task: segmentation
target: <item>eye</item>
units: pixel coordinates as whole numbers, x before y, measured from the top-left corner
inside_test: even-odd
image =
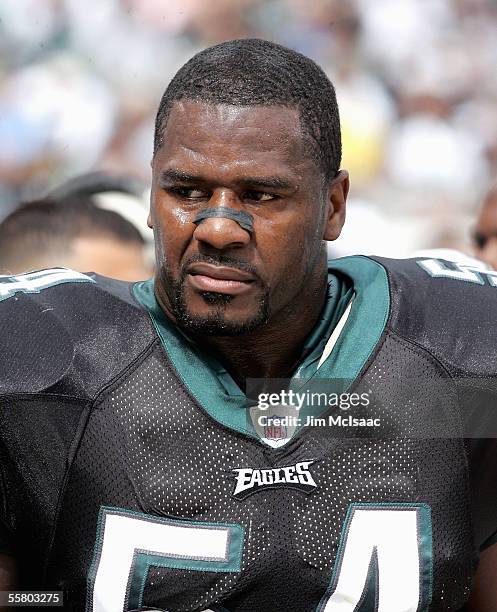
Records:
[[[278,199],[279,196],[266,192],[252,190],[244,193],[244,199],[251,200],[257,202],[266,202]]]
[[[170,189],[173,194],[181,198],[192,200],[200,199],[208,197],[208,193],[199,189],[191,187],[175,187]]]

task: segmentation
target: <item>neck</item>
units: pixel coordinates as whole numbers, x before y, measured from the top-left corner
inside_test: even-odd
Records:
[[[300,360],[305,340],[316,323],[324,303],[326,292],[326,274],[323,275],[293,299],[291,303],[280,311],[265,325],[256,331],[244,336],[203,336],[195,338],[199,345],[216,356],[224,365],[236,381],[244,387],[246,378],[289,378]]]

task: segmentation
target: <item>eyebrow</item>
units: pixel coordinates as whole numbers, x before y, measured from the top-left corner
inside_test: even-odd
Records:
[[[270,176],[264,177],[245,177],[239,181],[239,184],[246,187],[250,186],[254,186],[271,189],[279,189],[286,190],[295,189],[296,185],[289,181],[280,177]]]
[[[175,169],[170,169],[161,172],[159,176],[160,182],[166,183],[179,182],[193,183],[206,182],[199,176],[191,175],[182,171]]]
[[[275,176],[260,176],[256,177],[244,177],[234,182],[245,188],[252,187],[259,187],[269,189],[296,190],[297,186],[293,183],[283,178]],[[165,184],[172,183],[186,183],[205,184],[210,182],[201,176],[190,174],[177,169],[168,169],[160,173],[160,182]]]

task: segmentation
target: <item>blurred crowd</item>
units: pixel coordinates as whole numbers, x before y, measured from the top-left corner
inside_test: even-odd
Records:
[[[343,135],[343,167],[350,170],[352,183],[348,223],[341,240],[331,247],[333,255],[361,252],[403,257],[418,249],[435,246],[468,249],[471,224],[478,205],[497,175],[497,2],[493,0],[265,0],[60,0],[18,0],[0,3],[0,219],[24,200],[38,199],[67,179],[95,169],[127,176],[143,183],[144,193],[150,179],[153,121],[160,97],[173,73],[195,52],[216,42],[241,37],[262,37],[284,44],[317,60],[335,84],[341,112]],[[146,217],[146,195],[142,211]]]

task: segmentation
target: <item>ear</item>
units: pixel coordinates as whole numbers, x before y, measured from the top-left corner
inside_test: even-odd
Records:
[[[152,170],[152,180],[150,189],[149,194],[149,203],[147,221],[147,225],[150,229],[154,230],[153,217],[154,198],[155,176],[153,165],[154,158],[153,157],[151,162]]]
[[[154,191],[153,178],[152,180],[152,186],[150,191],[149,202],[149,209],[147,219],[147,224],[150,229],[153,229],[153,218],[152,211],[153,207]]]
[[[346,201],[349,190],[349,173],[345,170],[341,170],[335,178],[329,184],[327,193],[328,205],[328,216],[325,221],[325,225],[323,239],[329,241],[336,240],[339,236],[345,221]]]

